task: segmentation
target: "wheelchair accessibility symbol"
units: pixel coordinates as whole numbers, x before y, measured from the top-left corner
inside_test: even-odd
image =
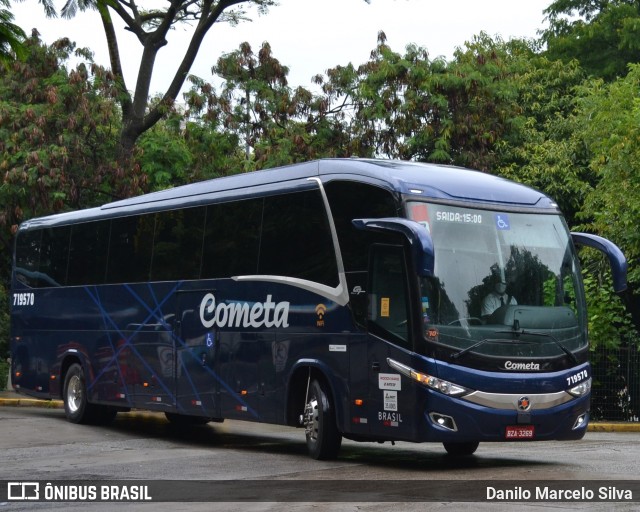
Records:
[[[502,230],[508,230],[510,229],[510,225],[508,215],[504,214],[495,214],[495,221],[497,229]]]

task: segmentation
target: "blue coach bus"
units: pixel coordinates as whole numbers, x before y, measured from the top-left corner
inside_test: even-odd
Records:
[[[132,407],[164,412],[171,422],[190,424],[235,419],[303,427],[310,455],[316,459],[336,458],[343,437],[361,441],[441,442],[450,454],[473,454],[480,442],[580,439],[588,425],[591,381],[585,300],[574,244],[593,246],[608,255],[617,292],[626,287],[626,260],[615,244],[594,235],[569,232],[556,204],[540,192],[487,174],[455,167],[384,160],[328,159],[197,183],[107,204],[101,207],[24,221],[17,232],[12,279],[11,380],[16,391],[40,398],[63,399],[67,418],[74,423],[104,423]]]

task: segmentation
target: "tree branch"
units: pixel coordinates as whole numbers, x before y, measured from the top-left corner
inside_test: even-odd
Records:
[[[201,16],[188,47],[171,83],[163,97],[161,102],[150,111],[145,117],[143,123],[143,131],[149,128],[162,118],[162,112],[161,105],[172,104],[175,100],[186,79],[200,48],[203,40],[209,30],[225,10],[232,6],[243,2],[245,0],[220,0],[214,6],[212,0],[204,0]]]
[[[106,37],[110,60],[111,69],[114,74],[118,87],[121,89],[119,99],[124,116],[128,116],[131,108],[131,97],[126,86],[126,82],[123,73],[117,38],[112,19],[108,9],[104,4],[99,3],[98,7]]]

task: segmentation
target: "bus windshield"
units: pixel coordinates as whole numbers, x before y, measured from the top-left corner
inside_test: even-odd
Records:
[[[573,353],[587,346],[585,304],[579,277],[579,265],[570,240],[570,235],[561,215],[521,213],[466,208],[412,201],[407,204],[409,217],[425,226],[431,234],[435,251],[435,269],[433,277],[421,278],[421,305],[426,341],[450,348],[460,355],[472,351],[476,356],[499,357],[530,357],[551,358],[566,355],[574,359]]]

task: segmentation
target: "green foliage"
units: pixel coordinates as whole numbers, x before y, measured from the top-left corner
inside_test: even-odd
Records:
[[[46,48],[35,36],[25,42],[30,57],[24,62],[15,61],[10,68],[0,71],[0,167],[4,177],[0,192],[0,237],[4,243],[4,251],[11,246],[11,240],[19,222],[30,217],[92,205],[118,193],[129,180],[122,175],[117,177],[108,158],[117,142],[117,125],[114,121],[114,105],[108,98],[109,89],[104,70],[90,62],[82,62],[69,72],[64,65],[74,53],[75,44],[63,39]],[[6,269],[7,253],[2,252],[2,267]]]
[[[606,264],[602,265],[601,254],[592,254],[585,257],[586,265],[583,277],[587,302],[589,335],[591,351],[601,347],[609,349],[616,348],[622,344],[638,345],[640,338],[629,314],[620,298],[611,291],[611,279]]]
[[[337,113],[328,111],[328,102],[300,86],[293,91],[287,84],[288,69],[273,57],[269,43],[264,43],[256,56],[248,43],[242,43],[238,50],[222,56],[213,68],[213,72],[225,80],[220,94],[209,84],[192,76],[193,87],[184,95],[188,106],[187,117],[193,122],[187,123],[186,137],[196,143],[202,136],[216,143],[208,148],[219,163],[217,169],[197,173],[206,176],[214,176],[288,164],[324,156],[347,156],[342,147],[346,139],[341,123],[333,117]],[[243,155],[238,152],[238,144],[242,145]]]
[[[551,26],[544,32],[543,40],[547,45],[547,54],[551,60],[560,59],[567,63],[576,58],[585,71],[590,75],[610,81],[626,74],[628,64],[640,61],[640,6],[636,0],[556,0],[545,10]]]
[[[246,7],[256,7],[258,14],[265,14],[270,6],[275,5],[275,0],[213,0],[204,2],[189,0],[173,1],[161,7],[144,7],[127,0],[67,0],[60,11],[64,18],[73,18],[78,11],[95,10],[100,16],[108,49],[113,77],[118,87],[118,93],[113,96],[119,102],[121,118],[118,144],[114,155],[120,167],[128,167],[132,164],[136,142],[141,135],[150,129],[164,117],[167,105],[174,104],[207,33],[220,22],[235,24],[248,19]],[[158,51],[168,43],[168,31],[179,26],[191,31],[190,40],[175,68],[171,71],[174,75],[160,101],[149,101],[150,88]],[[135,39],[141,46],[140,59],[135,87],[127,87],[122,71],[121,53],[112,15],[119,17],[126,29],[137,35]],[[56,17],[56,0],[40,0],[48,17]]]
[[[0,64],[7,65],[16,58],[25,58],[26,52],[23,43],[26,36],[23,30],[12,22],[14,18],[12,13],[7,9],[1,8],[10,6],[10,0],[0,0]]]
[[[626,77],[608,85],[598,82],[585,85],[580,103],[579,125],[584,142],[591,152],[590,168],[598,176],[598,183],[586,198],[582,216],[589,229],[609,238],[619,244],[632,264],[629,273],[629,281],[637,287],[640,283],[640,268],[636,263],[640,255],[640,234],[637,223],[640,216],[640,66],[634,64]]]
[[[499,39],[495,41],[482,33],[456,53],[454,60],[450,64],[441,59],[430,60],[426,49],[410,44],[403,55],[393,51],[387,44],[385,34],[380,32],[377,46],[368,62],[355,68],[351,65],[344,67],[339,66],[328,71],[326,80],[318,79],[330,104],[340,104],[348,113],[349,126],[344,128],[351,138],[346,152],[360,156],[377,156],[458,164],[489,171],[495,164],[495,147],[498,141],[507,135],[518,116],[517,90],[512,79],[518,60],[513,56],[532,53],[525,43],[505,43]]]
[[[139,164],[143,173],[147,176],[147,184],[151,191],[160,190],[184,183],[190,171],[192,160],[192,156],[184,139],[179,132],[172,130],[165,122],[160,122],[152,129],[146,132],[139,138],[137,146],[137,156],[136,160]]]
[[[567,65],[536,55],[526,59],[521,65],[521,70],[512,77],[518,92],[518,103],[521,108],[520,116],[512,124],[512,131],[496,145],[497,156],[496,173],[543,191],[555,199],[571,225],[575,222],[576,215],[581,210],[586,196],[595,184],[595,178],[589,167],[589,155],[577,131],[575,114],[577,89],[584,79],[584,74],[575,61]]]
[[[115,169],[109,159],[117,142],[118,123],[114,123],[115,111],[113,102],[109,99],[111,91],[108,73],[90,61],[82,61],[69,71],[65,65],[71,57],[87,57],[89,53],[77,51],[71,42],[64,39],[46,47],[35,36],[25,41],[28,59],[13,62],[8,68],[0,68],[0,168],[2,175],[0,186],[0,344],[0,358],[8,339],[8,299],[5,294],[9,287],[11,256],[14,235],[20,222],[31,217],[98,204],[122,192],[135,176]]]
[[[2,280],[0,280],[0,364],[8,357],[9,353],[10,322],[9,313],[9,296],[8,289]],[[0,390],[3,383],[0,375]]]

